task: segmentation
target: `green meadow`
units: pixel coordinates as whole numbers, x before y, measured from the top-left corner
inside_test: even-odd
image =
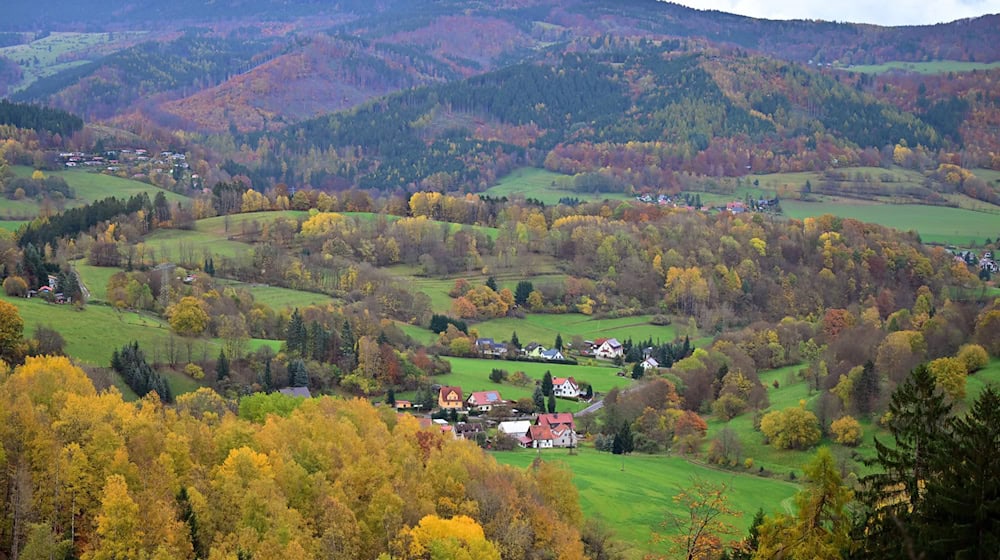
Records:
[[[572,481],[578,490],[582,509],[586,517],[599,520],[612,529],[617,539],[628,543],[627,558],[638,559],[650,553],[666,555],[670,552],[669,543],[654,539],[654,532],[664,535],[671,535],[674,531],[664,523],[668,515],[686,516],[688,511],[673,501],[673,496],[690,488],[696,478],[715,485],[726,484],[728,505],[744,515],[726,519],[738,532],[726,541],[743,538],[758,507],[769,513],[789,510],[792,498],[799,489],[796,485],[783,481],[710,468],[675,456],[653,455],[632,455],[624,457],[595,451],[590,447],[582,447],[575,456],[562,449],[544,450],[540,453],[532,450],[492,453],[499,463],[527,469],[537,458],[562,464],[573,474]]]
[[[789,200],[782,200],[781,204],[785,214],[789,217],[799,219],[827,214],[874,223],[904,231],[914,230],[918,232],[923,242],[962,246],[981,243],[987,238],[994,239],[1000,235],[1000,214],[980,212],[955,208],[906,204],[894,205],[866,203],[830,202],[814,203]]]
[[[650,323],[652,315],[616,318],[599,318],[576,313],[569,314],[530,314],[523,318],[506,318],[492,319],[469,326],[476,329],[480,337],[487,337],[508,342],[513,331],[517,333],[519,341],[522,345],[535,341],[547,347],[554,345],[556,334],[560,335],[565,343],[570,343],[573,336],[579,336],[585,340],[593,340],[599,338],[616,338],[623,340],[630,338],[635,341],[650,339],[654,341],[667,342],[672,341],[678,336],[675,325],[659,326]]]
[[[462,358],[447,358],[452,367],[451,373],[432,377],[434,383],[461,387],[466,395],[474,391],[491,390],[498,390],[506,401],[532,397],[534,390],[534,384],[519,387],[509,383],[494,384],[488,377],[493,368],[506,370],[511,374],[517,371],[523,371],[530,379],[541,381],[546,371],[550,372],[553,377],[573,377],[578,382],[590,383],[595,392],[605,393],[613,387],[626,387],[632,384],[631,378],[616,376],[620,368],[596,366],[577,366],[539,362],[531,362]],[[561,399],[557,399],[557,411],[577,412],[587,407],[588,403]]]
[[[129,41],[146,33],[140,32],[92,33],[65,32],[53,32],[47,37],[27,43],[0,48],[0,54],[20,64],[23,74],[22,81],[14,86],[14,91],[26,88],[39,79],[56,74],[61,71],[85,64],[101,56],[100,48],[125,40]]]
[[[940,60],[940,61],[917,62],[891,61],[877,65],[859,65],[840,68],[851,72],[870,74],[878,74],[895,71],[923,74],[942,74],[950,72],[970,72],[974,70],[987,70],[1000,68],[1000,62],[985,63],[961,61]]]
[[[171,204],[188,201],[186,197],[159,188],[150,184],[108,175],[80,170],[70,170],[66,171],[43,171],[46,176],[57,176],[63,178],[75,193],[75,198],[65,200],[65,208],[79,207],[112,196],[122,199],[144,192],[152,199],[161,191]],[[10,200],[0,196],[0,219],[9,218],[35,217],[39,214],[40,204],[36,199]],[[29,178],[35,170],[26,166],[11,166],[16,176]]]
[[[558,204],[559,199],[566,197],[579,199],[585,201],[606,200],[626,200],[632,198],[626,193],[578,193],[574,191],[554,188],[555,179],[570,177],[568,175],[551,172],[543,169],[527,167],[518,169],[501,179],[498,184],[488,189],[484,194],[495,197],[507,197],[522,196],[526,198],[534,198],[548,205]]]
[[[231,286],[249,291],[253,296],[255,302],[264,303],[276,311],[311,306],[322,306],[337,301],[329,295],[266,285],[245,283],[233,280],[217,279],[216,284],[222,287]]]

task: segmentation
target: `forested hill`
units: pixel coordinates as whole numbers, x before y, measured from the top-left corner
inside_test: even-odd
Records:
[[[17,128],[41,131],[67,136],[83,128],[83,121],[79,117],[60,110],[19,103],[13,103],[6,100],[0,100],[0,125],[9,125]]]
[[[518,65],[458,82],[404,92],[352,111],[308,121],[276,133],[247,135],[241,142],[267,155],[257,167],[231,166],[231,173],[248,173],[255,183],[281,181],[330,186],[352,182],[367,188],[477,188],[487,185],[512,166],[526,162],[569,173],[616,169],[621,183],[642,186],[678,186],[671,169],[718,176],[783,170],[792,167],[823,169],[837,159],[859,159],[866,148],[877,151],[902,139],[911,144],[933,147],[959,144],[916,114],[902,111],[828,75],[761,57],[741,55],[708,55],[687,51],[682,41],[613,43],[609,46],[594,40],[588,51],[557,56],[552,65],[533,63]]]
[[[273,127],[360,104],[375,96],[422,84],[459,79],[534,60],[549,49],[564,52],[584,39],[686,39],[706,47],[747,50],[813,66],[865,64],[893,61],[955,60],[985,62],[1000,60],[1000,15],[931,26],[886,28],[876,26],[809,21],[770,21],[690,8],[654,0],[559,0],[551,2],[512,0],[496,3],[449,0],[315,2],[311,0],[221,0],[216,2],[125,0],[110,2],[53,0],[42,12],[24,0],[6,2],[0,31],[31,30],[45,37],[49,31],[115,32],[122,30],[145,32],[146,44],[124,41],[103,46],[99,51],[68,52],[52,56],[53,72],[43,72],[35,84],[17,84],[24,71],[38,67],[37,57],[16,58],[20,66],[0,71],[0,81],[19,91],[16,99],[54,105],[95,120],[134,114],[170,128],[218,132]]]

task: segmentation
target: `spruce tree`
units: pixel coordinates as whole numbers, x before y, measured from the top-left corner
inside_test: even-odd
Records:
[[[269,392],[273,390],[274,386],[271,368],[271,358],[266,359],[264,364],[263,381],[264,388],[265,392]]]
[[[301,359],[296,359],[289,363],[288,369],[289,373],[289,386],[294,387],[307,387],[309,382],[307,368],[306,370],[305,362]]]
[[[306,343],[305,326],[299,311],[296,307],[290,317],[288,325],[286,329],[286,344],[287,350],[291,353],[295,353],[300,355],[304,352]]]
[[[220,350],[215,369],[217,381],[222,382],[229,376],[230,370],[229,362],[223,350]]]
[[[556,413],[556,400],[554,395],[550,394],[547,401],[547,409],[549,413]]]
[[[533,285],[530,281],[520,281],[516,286],[514,294],[515,305],[522,306],[526,304],[531,293],[534,290]]]
[[[933,458],[939,454],[948,434],[947,424],[951,413],[951,406],[936,386],[936,381],[924,364],[914,370],[911,375],[893,394],[889,406],[888,427],[896,445],[887,445],[874,438],[876,457],[867,463],[878,467],[881,471],[863,478],[863,490],[860,495],[861,501],[867,506],[869,514],[866,526],[861,530],[865,536],[865,554],[871,557],[904,559],[905,555],[898,543],[911,538],[913,514],[923,510],[924,488],[928,480],[936,476]]]
[[[544,395],[541,386],[536,385],[533,395],[533,400],[535,407],[535,411],[544,411],[546,408],[545,396]]]
[[[550,371],[547,370],[544,375],[541,386],[541,389],[543,396],[549,396],[553,394],[553,382],[552,377]]]
[[[387,392],[385,401],[386,405],[391,407],[395,407],[396,401],[394,390],[390,387]]]
[[[499,291],[498,286],[494,277],[493,276],[489,276],[485,283],[485,286],[496,292],[497,291]]]
[[[554,343],[554,348],[560,351],[560,353],[563,349],[563,340],[560,333],[557,333]]]
[[[518,338],[516,331],[513,331],[510,340],[511,347],[512,346],[518,349],[521,349],[521,345]]]

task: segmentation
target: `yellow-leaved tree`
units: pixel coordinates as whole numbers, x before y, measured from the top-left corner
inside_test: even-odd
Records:
[[[448,558],[454,560],[500,560],[500,553],[496,546],[486,539],[483,529],[476,521],[467,516],[459,515],[449,519],[443,519],[435,515],[427,515],[421,519],[416,527],[401,531],[399,540],[404,551],[399,558],[407,560]]]

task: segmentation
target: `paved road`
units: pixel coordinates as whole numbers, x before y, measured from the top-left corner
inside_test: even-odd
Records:
[[[577,416],[588,415],[596,412],[603,408],[603,399],[601,399],[587,407],[581,411],[577,413]]]

